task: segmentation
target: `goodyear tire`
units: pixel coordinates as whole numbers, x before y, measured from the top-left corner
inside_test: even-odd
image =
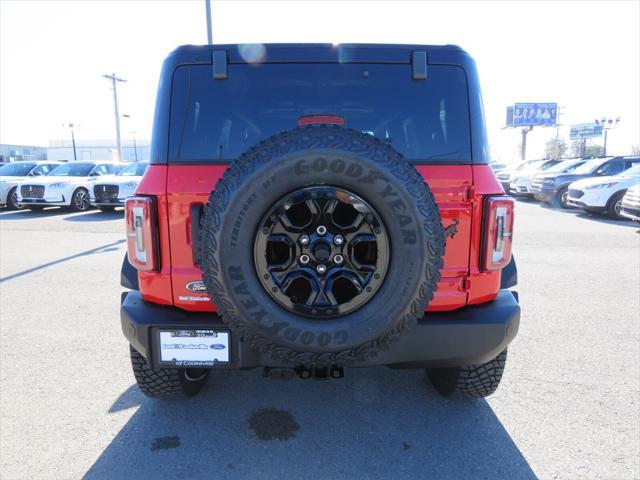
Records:
[[[440,395],[447,397],[456,397],[474,399],[484,398],[495,392],[499,385],[505,368],[507,356],[507,350],[504,350],[494,359],[486,363],[460,367],[444,368],[432,368],[426,370],[427,378]]]
[[[387,347],[421,318],[437,287],[445,244],[442,222],[431,191],[415,168],[389,145],[369,135],[337,126],[315,125],[298,128],[273,136],[250,149],[227,170],[209,197],[200,229],[200,263],[207,290],[223,319],[233,332],[256,349],[287,365],[349,365],[372,357]],[[265,259],[275,255],[260,249],[272,242],[268,227],[293,224],[292,205],[297,209],[307,208],[312,219],[332,219],[327,228],[294,226],[300,235],[279,250],[295,275],[303,276],[311,293],[302,300],[296,296],[287,297],[289,290],[271,278],[272,265],[265,266]],[[342,277],[342,266],[351,280],[347,265],[363,267],[360,261],[373,265],[371,272],[355,279],[353,289]],[[327,207],[335,201],[352,202],[341,210],[356,209],[352,224]],[[336,250],[338,232],[346,224],[345,230],[343,250]],[[366,238],[369,257],[355,253]],[[351,298],[336,287],[339,279],[341,288],[357,292]],[[329,271],[320,273],[320,261],[329,261]],[[350,234],[356,224],[369,233]],[[337,266],[336,251],[346,253]],[[309,199],[295,203],[302,195],[309,195]],[[330,275],[332,284],[333,291],[327,291]],[[300,251],[309,251],[306,260]],[[309,237],[303,247],[303,236]]]
[[[133,371],[136,382],[140,390],[145,396],[161,400],[166,400],[185,399],[194,396],[199,393],[207,382],[209,375],[209,371],[204,369],[174,369],[170,368],[154,369],[149,368],[147,364],[147,360],[130,345],[130,357]]]

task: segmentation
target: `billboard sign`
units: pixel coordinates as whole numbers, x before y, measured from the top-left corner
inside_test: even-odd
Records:
[[[516,103],[513,108],[513,127],[526,126],[555,126],[557,122],[557,103]]]
[[[588,138],[592,138],[602,136],[603,130],[603,125],[594,123],[586,123],[582,124],[577,124],[571,125],[570,130],[570,140],[579,140]]]

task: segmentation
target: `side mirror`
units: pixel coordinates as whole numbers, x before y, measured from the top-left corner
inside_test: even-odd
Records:
[[[595,175],[597,176],[601,176],[605,174],[605,173],[604,169],[598,169],[597,171],[596,169]]]

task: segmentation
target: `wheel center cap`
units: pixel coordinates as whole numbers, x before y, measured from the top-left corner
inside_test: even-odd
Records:
[[[319,262],[325,262],[329,260],[331,256],[331,247],[325,242],[318,242],[313,248],[313,254],[315,259]]]

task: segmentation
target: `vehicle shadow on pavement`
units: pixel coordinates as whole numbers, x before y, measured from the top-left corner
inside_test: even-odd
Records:
[[[127,241],[123,239],[97,247],[49,262],[3,277],[0,277],[0,283],[2,283],[34,272],[40,270],[80,257],[99,253],[103,253],[118,250],[118,246],[124,243]]]
[[[0,221],[11,220],[24,220],[30,218],[37,218],[50,217],[60,215],[67,215],[71,213],[68,209],[63,208],[53,207],[54,208],[49,208],[39,211],[33,211],[28,209],[16,210],[4,210],[0,211]]]
[[[201,395],[187,401],[162,402],[146,399],[131,386],[116,400],[110,412],[141,405],[84,476],[88,479],[115,478],[437,478],[496,478],[525,479],[536,478],[529,465],[486,401],[444,400],[424,383],[422,370],[404,371],[376,368],[347,371],[345,379],[324,381],[306,380],[281,381],[262,378],[259,371],[217,371]]]
[[[593,215],[586,213],[577,208],[571,208],[567,209],[559,208],[544,204],[540,204],[541,208],[565,214],[573,215],[579,218],[596,222],[625,227],[633,227],[638,228],[637,224],[630,220],[616,220],[606,217],[604,214],[600,215],[595,214]]]
[[[639,225],[631,220],[616,220],[602,216],[591,215],[584,213],[576,213],[577,217],[601,223],[620,226],[629,227],[639,228]]]
[[[103,212],[99,210],[91,210],[93,211],[86,212],[80,215],[69,216],[64,218],[63,221],[78,222],[101,222],[106,221],[121,220],[124,216],[124,210],[117,210],[113,212]]]

